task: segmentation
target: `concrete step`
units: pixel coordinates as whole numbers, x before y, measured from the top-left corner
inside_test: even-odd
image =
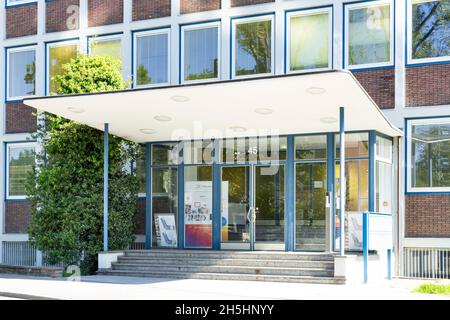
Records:
[[[214,259],[243,259],[266,260],[291,260],[314,261],[334,261],[334,255],[332,254],[320,252],[315,253],[291,252],[263,251],[255,251],[251,252],[243,251],[231,251],[223,250],[219,251],[211,250],[206,250],[202,251],[198,250],[156,249],[151,249],[149,250],[129,250],[125,251],[125,257],[146,257],[158,259],[171,258],[191,258]]]
[[[290,268],[270,267],[248,266],[202,266],[190,265],[168,266],[163,266],[164,272],[204,273],[239,274],[274,275],[301,276],[333,277],[334,273],[334,269],[312,268]],[[114,270],[126,270],[154,272],[161,272],[162,266],[156,262],[153,264],[141,265],[137,264],[113,263],[112,268]]]
[[[186,279],[198,279],[221,280],[253,281],[287,282],[298,283],[332,284],[345,284],[345,279],[336,277],[300,276],[291,276],[279,275],[243,274],[221,273],[197,273],[153,271],[155,272],[127,270],[108,270],[101,273],[106,275],[127,276],[144,277]]]
[[[315,238],[297,238],[297,243],[304,244],[324,244],[326,243],[326,239],[324,238],[319,237]]]
[[[296,247],[298,249],[296,250],[312,251],[319,252],[324,250],[325,248],[325,243],[321,244],[322,243],[302,243],[304,244],[298,243]]]
[[[121,256],[117,259],[119,263],[130,263],[143,265],[157,263],[161,266],[188,265],[215,266],[213,265],[224,266],[250,266],[273,267],[304,268],[310,268],[315,267],[327,269],[334,269],[334,261],[322,261],[300,260],[269,260],[263,259],[259,260],[255,259],[231,259],[227,258],[223,259],[212,259],[190,258],[182,258],[184,257],[176,258],[168,257],[161,259],[162,258],[157,259],[152,257],[135,257]]]

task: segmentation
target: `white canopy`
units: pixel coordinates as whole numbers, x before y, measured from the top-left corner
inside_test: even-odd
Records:
[[[376,130],[389,136],[402,136],[401,131],[390,123],[374,102],[349,71],[331,71],[215,82],[99,93],[31,98],[25,99],[24,103],[39,110],[55,114],[98,129],[103,130],[105,122],[109,124],[110,133],[136,142],[169,141],[183,139],[225,138],[275,134],[301,134],[339,131],[339,107],[345,107],[345,131]]]

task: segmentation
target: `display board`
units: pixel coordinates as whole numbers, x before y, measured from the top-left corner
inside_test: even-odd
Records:
[[[155,223],[155,229],[157,244],[158,247],[168,247],[177,248],[177,234],[175,217],[175,213],[157,213],[154,215]]]

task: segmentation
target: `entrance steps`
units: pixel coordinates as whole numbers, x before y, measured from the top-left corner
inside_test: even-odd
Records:
[[[317,283],[323,283],[344,284],[344,279],[334,277],[334,257],[330,254],[320,253],[276,252],[254,251],[256,252],[229,251],[169,250],[157,249],[149,250],[131,250],[125,251],[124,255],[119,257],[117,262],[113,263],[111,268],[100,272],[109,275],[169,278],[182,278],[228,280],[252,280],[286,282]]]

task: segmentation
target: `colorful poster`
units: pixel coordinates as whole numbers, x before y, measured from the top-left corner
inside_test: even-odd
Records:
[[[155,228],[157,240],[157,247],[177,247],[177,233],[175,219],[175,215],[171,213],[165,214],[155,213]]]
[[[185,227],[185,247],[212,247],[212,181],[190,181],[185,183],[184,221]]]

